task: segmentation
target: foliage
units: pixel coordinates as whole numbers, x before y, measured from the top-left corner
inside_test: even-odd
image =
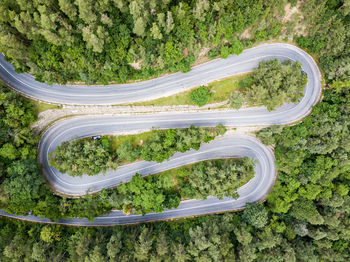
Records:
[[[229,99],[230,105],[233,109],[237,109],[237,110],[241,108],[243,104],[244,100],[244,98],[240,93],[236,91],[237,92],[233,92]]]
[[[179,205],[180,201],[180,197],[177,191],[171,190],[167,187],[163,188],[159,186],[161,179],[158,179],[158,176],[150,176],[144,179],[137,173],[131,180],[130,182],[120,185],[117,189],[118,193],[124,196],[123,203],[123,208],[124,212],[132,212],[133,208],[138,214],[144,214],[152,212],[163,212],[165,207],[170,209]]]
[[[113,161],[112,155],[108,148],[102,144],[103,140],[99,141],[95,140],[74,140],[70,142],[63,142],[60,146],[56,148],[55,152],[50,154],[49,157],[50,161],[49,162],[52,167],[56,168],[63,173],[67,173],[72,176],[82,176],[82,174],[91,175],[95,175],[99,173],[105,173],[107,169],[115,169],[117,166],[116,162]]]
[[[349,261],[349,202],[349,113],[350,96],[346,61],[349,54],[348,24],[350,5],[348,0],[306,0],[302,6],[308,35],[298,39],[300,45],[318,54],[328,83],[334,79],[338,81],[331,86],[336,90],[325,90],[323,100],[314,108],[313,113],[300,124],[290,127],[271,127],[259,132],[258,136],[266,143],[275,145],[275,153],[279,176],[275,186],[264,205],[268,215],[267,225],[257,228],[245,222],[243,212],[132,226],[101,228],[81,228],[34,224],[0,218],[0,261],[166,261],[170,258],[175,261]],[[265,39],[279,31],[280,23],[270,23],[276,9],[267,7],[263,1],[237,1],[229,5],[222,1],[194,1],[190,4],[174,2],[172,9],[166,9],[168,1],[152,6],[153,1],[113,1],[82,1],[61,0],[57,1],[4,1],[0,7],[0,48],[21,72],[29,70],[43,80],[62,81],[82,79],[88,81],[117,79],[125,81],[131,74],[135,77],[147,77],[158,72],[148,70],[150,63],[165,67],[163,57],[156,53],[163,48],[162,43],[152,46],[153,41],[159,41],[160,35],[153,25],[155,19],[164,41],[171,37],[181,48],[197,43],[200,48],[211,41],[221,44],[221,40],[257,22],[250,33],[256,38]],[[35,118],[30,103],[13,92],[1,87],[0,127],[0,145],[2,149],[0,154],[1,186],[1,207],[12,213],[25,214],[29,212],[55,220],[71,216],[92,218],[110,211],[112,207],[124,203],[110,190],[105,190],[96,195],[77,199],[65,199],[52,194],[35,165],[37,140],[28,127]],[[124,63],[145,58],[141,72],[129,68]],[[114,26],[114,8],[118,8],[120,14],[127,14],[118,27]],[[266,1],[273,5],[285,5],[286,1]],[[161,183],[165,188],[172,181],[165,177]],[[107,42],[103,30],[116,41]],[[129,38],[131,30],[141,36]],[[154,7],[157,13],[142,12]],[[157,12],[158,8],[164,8],[162,15]],[[57,45],[49,43],[46,39],[52,39]],[[140,18],[137,27],[132,22]],[[97,32],[96,23],[103,28]],[[66,43],[58,45],[62,38]],[[192,40],[199,36],[201,41]],[[55,16],[59,18],[51,23]],[[113,57],[115,63],[109,63]],[[56,26],[58,30],[50,29]]]
[[[249,103],[257,105],[266,105],[268,110],[272,110],[280,106],[284,103],[289,102],[296,103],[303,95],[303,91],[307,81],[307,76],[301,69],[301,65],[298,61],[293,63],[289,60],[281,63],[278,59],[260,62],[258,67],[253,70],[251,77],[252,78],[251,87],[243,90],[244,95],[249,102]],[[244,82],[242,86],[247,85]]]
[[[53,220],[70,217],[85,217],[92,218],[99,214],[105,213],[111,210],[110,206],[102,201],[99,196],[91,196],[79,199],[67,199],[54,195],[47,184],[36,161],[38,137],[31,131],[30,125],[37,119],[33,109],[33,103],[22,97],[18,94],[5,87],[0,82],[0,172],[1,176],[0,193],[0,207],[11,213],[24,215],[30,212],[35,215],[44,216]],[[40,249],[37,245],[36,250]]]
[[[63,173],[67,173],[72,176],[93,175],[106,172],[109,169],[116,169],[120,163],[132,162],[138,159],[161,162],[168,159],[178,151],[183,152],[193,149],[198,150],[202,142],[206,143],[212,140],[218,135],[224,134],[226,130],[222,125],[215,128],[192,127],[183,129],[154,130],[150,135],[147,140],[143,141],[142,145],[133,146],[129,141],[124,141],[116,150],[112,150],[110,138],[102,137],[100,141],[84,139],[80,140],[74,140],[67,142],[63,142],[54,152],[49,155],[50,165],[56,168]]]
[[[210,97],[210,93],[207,87],[202,86],[192,91],[190,95],[190,101],[201,107],[208,103]]]
[[[244,46],[243,46],[242,42],[237,39],[236,38],[233,42],[232,40],[232,44],[226,45],[222,45],[220,49],[220,53],[221,57],[225,59],[231,54],[236,54],[236,55],[240,54],[243,50]]]
[[[235,109],[240,109],[245,101],[250,106],[258,106],[265,105],[269,111],[273,110],[285,103],[298,103],[299,98],[303,97],[303,91],[307,83],[307,76],[301,69],[301,65],[298,61],[293,63],[289,60],[282,62],[276,59],[272,60],[260,62],[258,67],[253,69],[253,72],[238,83],[239,91],[234,91],[229,98],[230,106]]]
[[[191,65],[198,56],[202,48],[216,45],[229,46],[229,54],[242,52],[243,44],[236,38],[238,34],[255,23],[259,18],[266,17],[266,12],[275,6],[275,1],[244,0],[234,1],[189,1],[135,0],[100,0],[96,1],[68,0],[36,1],[5,0],[1,4],[0,33],[0,50],[15,67],[18,72],[30,72],[40,81],[63,83],[75,81],[83,81],[87,83],[115,81],[120,82],[136,79],[145,79],[169,71],[189,71]],[[135,69],[129,64],[136,61],[141,63],[141,70]],[[272,10],[267,16],[274,18]]]
[[[132,213],[134,209],[136,213],[143,214],[151,212],[163,212],[165,208],[169,209],[177,207],[182,199],[207,199],[208,196],[214,196],[220,199],[224,197],[230,197],[237,198],[239,194],[235,191],[241,186],[248,182],[254,175],[254,166],[253,161],[248,158],[243,159],[211,160],[201,162],[188,166],[183,166],[178,169],[166,171],[157,175],[148,176],[143,178],[137,173],[130,182],[121,185],[116,189],[118,197],[122,199],[120,202],[123,207],[124,212]]]
[[[302,47],[308,49],[319,56],[320,64],[321,68],[324,72],[326,79],[329,83],[333,80],[339,80],[344,81],[349,80],[349,65],[350,43],[350,36],[348,28],[349,18],[349,5],[347,0],[328,1],[326,0],[307,0],[302,5],[302,10],[304,14],[307,36],[300,36],[296,38],[297,43]]]
[[[33,108],[32,109],[33,104],[28,102],[18,94],[11,91],[0,83],[0,111],[1,115],[0,122],[0,162],[7,163],[10,161],[31,158],[35,159],[36,153],[35,147],[33,147],[38,141],[33,135],[29,126],[35,121],[36,117]]]
[[[256,203],[248,203],[247,202],[246,207],[242,213],[242,219],[249,224],[257,228],[261,228],[265,226],[267,224],[268,220],[268,213],[264,206],[260,204]]]
[[[214,161],[202,162],[197,165],[193,166],[187,179],[181,187],[181,191],[184,198],[196,198],[205,199],[209,196],[215,196],[222,200],[224,196],[227,197],[238,198],[237,188],[246,183],[254,174],[254,165],[250,158],[244,158],[234,161]]]
[[[259,132],[258,136],[270,144],[275,144],[275,151],[276,163],[279,170],[279,179],[267,199],[267,208],[281,217],[287,217],[292,220],[293,231],[300,237],[311,237],[315,250],[320,243],[329,243],[322,247],[330,252],[343,250],[337,244],[348,246],[349,208],[349,180],[350,160],[349,147],[350,135],[349,131],[350,119],[350,84],[344,82],[341,89],[334,90],[330,89],[325,90],[323,101],[314,107],[312,114],[300,124],[291,127],[277,128],[271,127]],[[319,256],[326,257],[324,252],[318,251]]]
[[[37,138],[30,130],[29,126],[36,118],[30,102],[1,85],[1,134],[0,138],[5,148],[12,148],[16,150],[2,150],[7,153],[0,156],[1,160],[0,165],[2,180],[0,187],[0,207],[11,213],[22,215],[31,214],[48,218],[52,220],[73,217],[87,218],[91,220],[95,217],[110,212],[112,208],[123,208],[123,197],[114,190],[104,190],[94,195],[87,195],[81,198],[69,199],[52,194],[41,173],[36,161]],[[100,141],[93,141],[89,139],[73,141],[72,145],[65,142],[59,155],[65,168],[76,167],[72,172],[96,172],[110,167],[101,165],[100,161],[105,160],[113,166],[128,160],[132,161],[144,154],[148,159],[161,161],[170,156],[168,152],[185,151],[193,148],[198,149],[201,142],[208,142],[220,134],[224,134],[226,130],[224,126],[220,125],[215,128],[192,128],[166,131],[160,130],[154,131],[149,137],[149,142],[145,141],[145,147],[134,148],[128,141],[112,151],[111,141],[103,136]],[[165,197],[165,207],[170,208],[178,205],[179,198],[175,192]],[[55,232],[45,228],[42,234],[43,240],[49,243],[58,238]],[[33,255],[40,256],[44,243],[33,246]],[[91,156],[100,156],[99,161],[91,160]],[[75,163],[69,158],[69,154],[74,154]],[[117,162],[109,162],[112,155]],[[154,143],[161,146],[153,147]],[[78,163],[82,165],[74,165]]]

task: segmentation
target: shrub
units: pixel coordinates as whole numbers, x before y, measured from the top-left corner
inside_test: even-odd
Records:
[[[244,100],[243,96],[238,92],[234,92],[229,99],[230,105],[233,109],[237,109],[237,110],[241,108],[243,104]]]
[[[230,54],[230,47],[225,45],[226,46],[222,46],[220,49],[220,54],[222,58],[226,59]]]
[[[191,92],[190,97],[191,102],[192,102],[201,107],[208,103],[210,97],[210,93],[206,87],[202,86],[198,88]]]

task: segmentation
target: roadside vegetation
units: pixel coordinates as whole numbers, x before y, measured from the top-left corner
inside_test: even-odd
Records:
[[[125,213],[129,214],[135,212],[141,214],[153,212],[161,212],[166,208],[177,208],[181,199],[207,199],[208,196],[215,196],[221,199],[225,196],[227,197],[238,198],[237,188],[248,182],[254,175],[254,164],[252,160],[248,158],[241,159],[211,160],[201,162],[171,170],[155,175],[148,176],[144,178],[137,174],[128,182],[117,187],[118,197],[122,199],[120,204]]]
[[[299,99],[303,97],[303,91],[307,83],[307,76],[301,69],[301,64],[298,62],[292,62],[288,60],[281,63],[278,59],[266,61],[260,62],[258,67],[253,70],[251,74],[250,74],[240,81],[238,83],[238,88],[236,88],[225,98],[229,100],[229,106],[235,109],[240,109],[245,103],[247,107],[257,106],[266,106],[269,111],[271,111],[279,107],[284,103],[297,103]],[[205,105],[209,101],[211,94],[209,91],[211,87],[201,87],[191,92],[190,97],[192,102],[200,106]]]
[[[133,162],[137,160],[141,160],[161,162],[167,160],[177,152],[184,152],[193,149],[198,150],[202,142],[206,143],[212,140],[219,135],[223,135],[226,131],[224,126],[220,125],[215,128],[192,127],[183,129],[154,130],[142,144],[133,145],[131,142],[135,138],[130,136],[130,140],[126,138],[125,141],[116,148],[111,146],[111,139],[108,137],[104,137],[100,140],[80,139],[82,140],[72,140],[68,142],[64,142],[56,148],[55,152],[51,153],[49,156],[50,165],[57,169],[63,173],[67,173],[72,176],[93,175],[104,173],[109,169],[115,169],[121,164]]]
[[[234,75],[220,80],[214,81],[208,84],[208,86],[202,86],[210,93],[209,100],[205,103],[208,104],[217,103],[225,101],[229,98],[231,93],[239,88],[238,82],[251,74],[246,73],[244,74]],[[131,105],[140,106],[138,105],[147,106],[151,105],[158,106],[186,105],[197,105],[191,99],[191,95],[193,91],[199,88],[195,88],[190,90],[173,95],[149,101],[142,102],[138,102]]]
[[[209,103],[222,102],[229,99],[228,105],[235,109],[239,109],[244,105],[248,107],[259,106],[266,106],[270,111],[276,109],[284,103],[297,103],[300,98],[303,97],[303,91],[307,83],[307,75],[301,69],[301,64],[297,62],[286,61],[282,62],[276,59],[274,60],[264,61],[260,62],[258,67],[254,69],[251,73],[230,77],[210,83],[208,86],[202,86],[195,89],[171,96],[151,101],[140,103],[136,103],[135,105],[192,105],[203,106]]]
[[[315,0],[306,0],[301,6],[304,16],[304,23],[306,27],[307,36],[298,36],[295,41],[303,48],[307,49],[319,57],[320,66],[324,73],[327,81],[346,81],[350,79],[350,44],[349,24],[350,6],[348,1],[329,1],[323,0],[319,1]]]
[[[32,101],[32,104],[33,102],[35,112],[37,115],[42,112],[50,109],[59,109],[63,107],[61,106],[50,104],[45,103],[36,101]]]
[[[208,102],[210,98],[210,92],[207,87],[202,86],[194,90],[190,93],[190,101],[195,104],[201,107],[208,103]]]
[[[292,62],[289,60],[281,63],[278,59],[260,62],[258,67],[254,69],[250,77],[248,77],[239,83],[240,89],[240,96],[236,92],[230,100],[231,105],[237,108],[243,99],[249,106],[258,106],[265,105],[269,111],[276,109],[284,103],[298,103],[299,98],[303,97],[303,91],[307,83],[307,76],[301,69],[301,64],[298,62]],[[235,102],[235,97],[239,101]]]

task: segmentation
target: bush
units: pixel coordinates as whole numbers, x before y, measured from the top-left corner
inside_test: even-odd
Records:
[[[230,54],[230,47],[225,45],[221,47],[220,50],[220,54],[223,59],[226,59]]]
[[[248,77],[242,80],[238,83],[239,87],[241,90],[246,89],[246,88],[251,86],[253,81],[253,78],[252,77]]]
[[[216,126],[216,128],[219,134],[221,135],[225,134],[227,130],[225,126],[222,124],[220,124]]]
[[[231,53],[231,54],[235,54],[238,55],[241,53],[242,53],[244,47],[242,43],[242,42],[237,39],[235,40],[234,40],[232,44],[230,49]]]
[[[243,104],[244,100],[243,96],[238,92],[234,92],[229,99],[230,105],[233,109],[237,109],[237,110],[241,108]]]
[[[211,49],[208,53],[208,58],[211,59],[216,58],[219,54],[219,47],[215,47]]]
[[[210,97],[210,93],[206,87],[202,86],[198,88],[191,92],[190,97],[191,102],[192,102],[201,107],[208,103]]]

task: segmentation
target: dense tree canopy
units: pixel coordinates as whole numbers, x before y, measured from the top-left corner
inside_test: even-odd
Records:
[[[236,35],[257,21],[258,17],[265,16],[267,11],[270,17],[269,9],[275,5],[274,1],[247,0],[233,1],[220,1],[200,0],[196,1],[150,0],[97,0],[59,0],[39,1],[3,0],[0,9],[0,49],[20,72],[26,71],[34,74],[39,81],[64,83],[68,81],[101,82],[116,81],[121,82],[131,79],[147,78],[163,71],[188,71],[191,65],[204,47],[218,45],[224,58],[231,53],[240,53],[244,45],[238,40]],[[140,71],[130,65],[134,61],[141,65]]]
[[[302,10],[304,14],[304,22],[306,26],[307,35],[298,37],[297,42],[301,47],[306,48],[320,56],[320,65],[325,74],[326,80],[340,80],[344,81],[349,80],[349,72],[350,62],[349,57],[350,53],[349,8],[349,0],[337,0],[333,1],[321,0],[307,0],[302,5]]]
[[[246,207],[242,213],[242,219],[249,224],[257,228],[261,228],[265,226],[267,224],[268,220],[268,213],[264,206],[257,203],[248,203],[247,202]]]
[[[134,210],[138,213],[161,212],[166,208],[170,209],[178,206],[181,199],[207,199],[208,196],[214,196],[222,199],[224,196],[236,198],[238,197],[237,189],[249,181],[254,175],[254,164],[252,160],[248,158],[243,159],[211,160],[201,162],[188,166],[181,167],[178,169],[166,171],[158,175],[154,175],[143,178],[138,174],[133,177],[131,181],[122,185],[117,188],[121,202],[124,211],[130,213]]]
[[[73,140],[70,142],[64,142],[58,147],[56,149],[50,160],[50,165],[58,169],[63,173],[67,173],[72,176],[81,176],[82,174],[93,175],[100,173],[105,173],[108,168],[112,169],[117,167],[117,163],[113,162],[113,158],[111,152],[110,154],[109,148],[105,148],[100,141],[94,140],[93,141],[85,140],[80,141],[78,140]]]
[[[299,99],[303,96],[303,91],[307,82],[307,76],[301,69],[301,64],[298,62],[292,62],[289,60],[281,63],[278,59],[265,61],[260,62],[258,67],[253,70],[252,74],[248,78],[241,81],[240,85],[242,94],[249,105],[265,105],[268,110],[273,110],[285,103],[297,103]],[[231,98],[231,105],[237,108],[242,103],[239,103],[240,98],[235,92]]]

